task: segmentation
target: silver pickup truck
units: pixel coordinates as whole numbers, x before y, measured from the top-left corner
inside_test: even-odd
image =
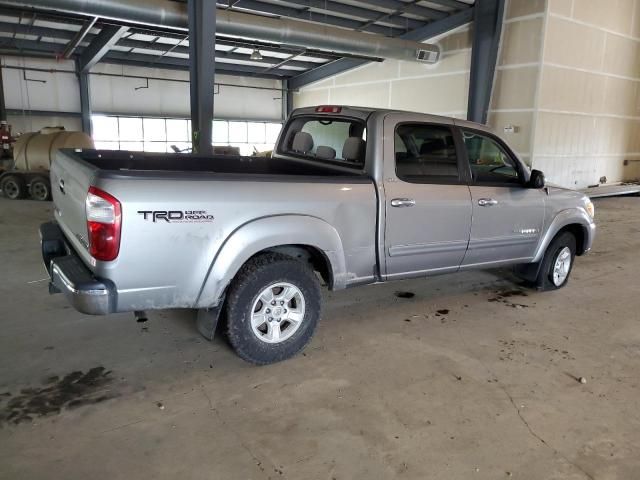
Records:
[[[543,173],[529,170],[502,140],[483,125],[432,115],[341,106],[322,106],[295,110],[283,128],[271,158],[156,154],[90,150],[62,151],[51,168],[55,221],[41,225],[42,254],[51,279],[50,292],[63,292],[78,311],[93,314],[173,308],[198,308],[198,329],[211,339],[221,312],[230,342],[241,358],[261,365],[294,356],[309,342],[321,314],[321,283],[334,290],[386,281],[514,264],[517,274],[544,291],[565,286],[575,257],[590,250],[595,232],[593,203],[577,192],[545,185]]]

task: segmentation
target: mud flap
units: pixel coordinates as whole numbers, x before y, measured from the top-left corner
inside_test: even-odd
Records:
[[[513,269],[515,275],[524,280],[531,282],[535,282],[538,276],[541,265],[541,261],[536,263],[522,264],[515,265]]]
[[[197,329],[202,336],[211,341],[214,337],[222,308],[223,301],[219,306],[211,308],[203,308],[198,310],[196,322]]]

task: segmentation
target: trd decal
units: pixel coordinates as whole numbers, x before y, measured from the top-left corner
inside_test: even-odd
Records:
[[[214,216],[209,214],[205,211],[138,211],[137,213],[143,216],[144,220],[150,220],[154,223],[163,221],[169,223],[188,223],[211,222],[214,220]]]

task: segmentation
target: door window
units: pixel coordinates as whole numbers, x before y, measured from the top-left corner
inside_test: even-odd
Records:
[[[475,183],[494,184],[517,184],[521,183],[520,173],[515,162],[505,151],[501,145],[489,137],[476,133],[465,131],[463,134],[464,141],[472,176]]]
[[[401,124],[396,128],[394,144],[395,150],[396,174],[399,179],[413,183],[459,183],[459,172],[454,139],[450,128],[443,126],[439,126],[423,124]]]

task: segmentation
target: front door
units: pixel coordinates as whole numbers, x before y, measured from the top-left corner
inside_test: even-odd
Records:
[[[469,247],[463,262],[464,267],[487,264],[524,262],[532,258],[539,241],[543,225],[545,208],[543,190],[528,188],[524,183],[524,173],[522,165],[511,154],[499,139],[483,132],[463,129],[462,134],[471,173],[470,189],[473,208],[473,219]]]
[[[385,253],[387,278],[417,276],[429,273],[441,273],[458,270],[468,245],[472,209],[469,188],[461,174],[463,164],[454,140],[453,124],[426,123],[423,116],[417,116],[416,121],[408,121],[406,116],[389,115],[385,120],[385,143],[384,147],[385,169]]]

